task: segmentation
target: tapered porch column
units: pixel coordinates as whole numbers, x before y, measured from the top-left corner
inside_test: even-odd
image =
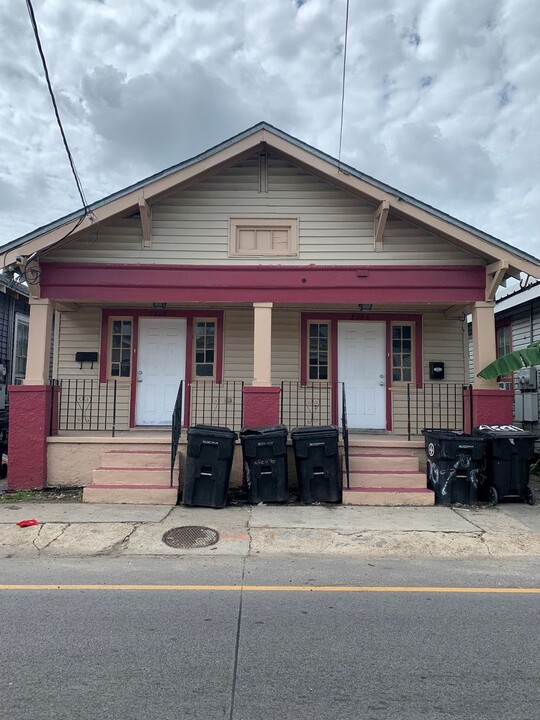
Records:
[[[254,427],[273,425],[279,421],[279,400],[280,388],[272,386],[271,348],[272,324],[272,312],[273,302],[258,302],[253,304],[254,312],[254,373],[252,387],[244,387],[244,425]]]
[[[494,308],[495,303],[491,301],[475,302],[472,308],[473,362],[474,374],[472,391],[467,391],[465,398],[465,429],[470,432],[472,427],[487,424],[510,424],[513,420],[513,392],[500,389],[496,380],[487,380],[478,377],[478,373],[495,360],[497,356]]]
[[[56,388],[52,388],[49,381],[49,364],[50,360],[52,324],[54,307],[49,300],[30,297],[29,335],[25,378],[22,385],[9,387],[9,429],[8,452],[9,463],[8,476],[8,489],[40,489],[46,486],[47,476],[47,437],[51,434],[56,434],[56,419],[57,395]]]

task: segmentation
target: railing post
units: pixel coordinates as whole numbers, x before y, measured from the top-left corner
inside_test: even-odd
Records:
[[[411,405],[410,386],[410,382],[407,385],[407,430],[408,440],[411,441]]]
[[[170,477],[170,486],[173,487],[173,480],[174,468],[179,442],[181,435],[182,424],[183,394],[183,380],[181,380],[178,390],[171,420],[171,454]]]
[[[115,437],[116,423],[116,418],[117,396],[117,380],[113,380],[113,407],[112,430],[112,437]]]
[[[349,456],[348,427],[346,403],[345,383],[343,381],[342,386],[342,431],[344,446],[347,489],[350,489],[350,477]]]

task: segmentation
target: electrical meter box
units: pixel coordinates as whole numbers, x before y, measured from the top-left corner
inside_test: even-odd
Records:
[[[537,422],[539,418],[538,392],[521,392],[515,394],[514,415],[516,422]]]
[[[538,390],[538,371],[536,367],[526,367],[528,368],[523,368],[516,373],[517,388],[523,392],[533,392]]]

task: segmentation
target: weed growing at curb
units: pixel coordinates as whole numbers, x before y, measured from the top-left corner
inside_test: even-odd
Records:
[[[42,490],[28,490],[10,491],[0,494],[0,504],[12,504],[22,502],[82,502],[82,488],[47,488]]]

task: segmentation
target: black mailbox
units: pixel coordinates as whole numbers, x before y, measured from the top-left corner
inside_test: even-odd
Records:
[[[84,352],[76,352],[75,357],[76,362],[79,362],[82,370],[83,363],[91,363],[91,368],[93,368],[94,362],[98,362],[98,352]]]
[[[444,362],[435,361],[431,361],[429,364],[429,376],[430,380],[443,380],[445,376]]]

